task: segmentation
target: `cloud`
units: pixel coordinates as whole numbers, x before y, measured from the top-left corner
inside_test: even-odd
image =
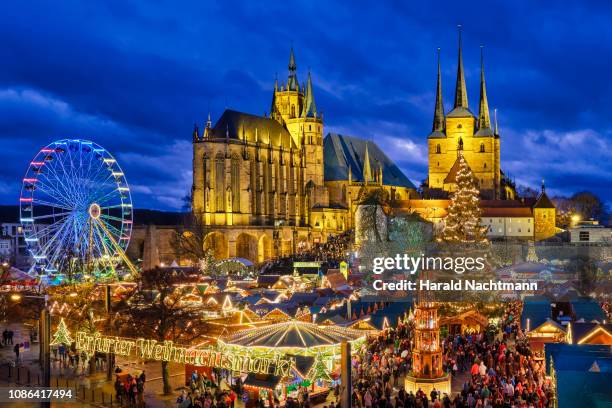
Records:
[[[530,185],[534,187],[538,186],[543,178],[546,182],[549,190],[561,195],[570,195],[579,190],[590,189],[609,201],[609,182],[612,178],[612,165],[609,161],[611,154],[611,145],[609,135],[588,128],[568,131],[557,131],[549,129],[541,130],[528,130],[524,132],[519,132],[509,129],[502,135],[502,149],[505,153],[502,157],[502,168],[520,183]]]
[[[453,97],[457,54],[455,24],[463,23],[464,62],[471,109],[478,110],[480,45],[484,43],[487,86],[490,107],[498,108],[502,137],[502,166],[520,181],[534,184],[540,177],[558,185],[559,192],[569,192],[597,180],[593,187],[608,200],[612,200],[609,188],[612,165],[608,163],[612,124],[609,107],[612,82],[604,80],[612,68],[612,44],[611,5],[603,2],[596,6],[581,2],[540,5],[526,0],[489,3],[487,11],[495,16],[495,24],[482,24],[482,3],[449,1],[415,4],[329,1],[323,6],[305,0],[287,3],[186,2],[177,7],[170,3],[132,2],[70,2],[29,4],[17,1],[3,7],[0,55],[0,144],[0,161],[6,165],[0,179],[10,190],[0,196],[0,202],[15,203],[25,165],[39,148],[60,137],[91,138],[119,157],[140,207],[177,208],[191,183],[186,174],[191,150],[180,143],[189,142],[193,122],[202,123],[210,111],[214,121],[226,107],[259,115],[269,110],[275,73],[281,82],[286,80],[289,48],[294,44],[300,81],[305,81],[309,67],[312,72],[318,111],[324,112],[326,129],[363,137],[372,135],[413,181],[426,178],[425,145],[432,118],[435,86],[437,47],[441,47],[443,93],[448,111]],[[158,164],[165,160],[180,160],[181,166]]]
[[[134,152],[120,153],[118,157],[119,162],[130,163],[135,174],[146,174],[146,184],[136,184],[131,186],[133,205],[138,208],[144,207],[158,209],[168,208],[175,210],[181,210],[185,203],[183,199],[189,192],[192,182],[192,174],[191,155],[192,147],[190,141],[180,140],[166,147],[164,152],[153,156]]]

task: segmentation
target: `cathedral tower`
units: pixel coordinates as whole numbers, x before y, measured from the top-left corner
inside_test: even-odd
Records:
[[[463,64],[461,30],[459,31],[458,58],[457,74],[453,109],[445,115],[442,97],[440,60],[438,55],[438,63],[437,86],[432,131],[428,137],[428,156],[429,162],[428,183],[429,189],[436,189],[452,192],[455,188],[455,176],[454,171],[460,153],[464,156],[476,178],[483,197],[491,199],[500,198],[500,184],[501,184],[499,135],[492,130],[486,90],[483,55],[481,50],[481,65],[479,111],[477,119],[469,108],[467,89]]]
[[[292,47],[288,66],[289,72],[286,84],[275,84],[272,104],[271,117],[281,123],[290,133],[294,142],[299,148],[302,156],[304,171],[303,185],[311,205],[318,204],[327,205],[327,196],[324,192],[323,155],[323,122],[321,113],[317,111],[311,76],[309,71],[306,84],[300,87],[297,77],[297,67],[294,52]]]

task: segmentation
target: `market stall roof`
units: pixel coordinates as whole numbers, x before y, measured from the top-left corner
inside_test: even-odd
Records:
[[[281,380],[281,377],[269,374],[261,374],[249,373],[244,381],[244,385],[253,387],[262,388],[270,390],[274,390]]]
[[[353,341],[365,337],[362,331],[335,326],[325,326],[321,327],[316,324],[295,320],[289,320],[264,327],[242,330],[221,340],[225,344],[247,347],[294,348],[304,348],[323,347],[337,345],[344,341]]]
[[[604,321],[606,317],[604,311],[596,300],[591,298],[579,298],[571,301],[572,307],[575,314],[575,319],[583,319],[588,322],[596,321],[600,323]]]
[[[4,271],[0,277],[0,281],[4,284],[8,283],[11,284],[21,284],[25,282],[31,281],[35,281],[36,278],[23,271],[19,269],[14,267],[10,267]]]
[[[248,267],[254,266],[254,263],[249,260],[245,258],[237,257],[233,257],[235,258],[229,258],[223,261],[224,262],[236,262]]]

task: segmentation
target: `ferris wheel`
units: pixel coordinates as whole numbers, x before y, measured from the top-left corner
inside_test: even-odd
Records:
[[[117,264],[123,260],[131,271],[136,272],[125,254],[131,236],[133,215],[129,186],[119,165],[110,153],[92,141],[63,139],[52,143],[41,149],[30,163],[22,184],[20,200],[20,217],[25,241],[34,260],[32,271],[53,281],[76,280],[86,277],[105,278],[113,275]]]

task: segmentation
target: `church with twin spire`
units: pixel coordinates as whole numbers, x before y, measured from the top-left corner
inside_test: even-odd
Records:
[[[495,114],[491,120],[486,88],[483,57],[481,52],[479,107],[477,116],[469,108],[460,35],[453,109],[447,112],[444,107],[440,58],[438,54],[437,83],[432,129],[427,137],[428,153],[428,174],[419,191],[400,169],[372,139],[338,134],[324,132],[324,115],[316,103],[312,76],[309,71],[304,82],[300,83],[293,48],[290,53],[287,80],[273,85],[270,111],[262,116],[227,108],[213,125],[210,115],[201,130],[196,124],[192,133],[193,158],[193,181],[191,193],[192,212],[203,235],[203,244],[217,259],[242,258],[255,263],[308,250],[315,244],[326,242],[330,236],[357,229],[356,216],[359,206],[373,191],[379,196],[380,190],[395,214],[416,214],[438,226],[442,225],[455,186],[460,155],[465,158],[477,182],[481,194],[482,223],[487,226],[489,239],[546,239],[556,234],[555,207],[544,191],[534,200],[517,198],[514,185],[501,169],[500,154],[501,138]],[[178,225],[162,225],[134,231],[130,248],[143,248],[148,241],[152,256],[145,256],[140,249],[131,255],[148,260],[149,267],[162,263],[190,264],[197,260],[181,258],[171,244]]]
[[[481,46],[480,89],[478,112],[477,116],[469,109],[462,51],[461,33],[459,33],[459,42],[457,72],[453,108],[445,113],[443,98],[440,59],[438,50],[437,85],[432,130],[427,139],[428,147],[428,176],[424,184],[424,194],[432,198],[442,198],[454,191],[456,174],[459,166],[459,155],[464,156],[476,179],[483,199],[514,199],[516,195],[514,184],[506,177],[501,169],[500,156],[500,137],[496,114],[492,124],[486,89],[483,50]]]

